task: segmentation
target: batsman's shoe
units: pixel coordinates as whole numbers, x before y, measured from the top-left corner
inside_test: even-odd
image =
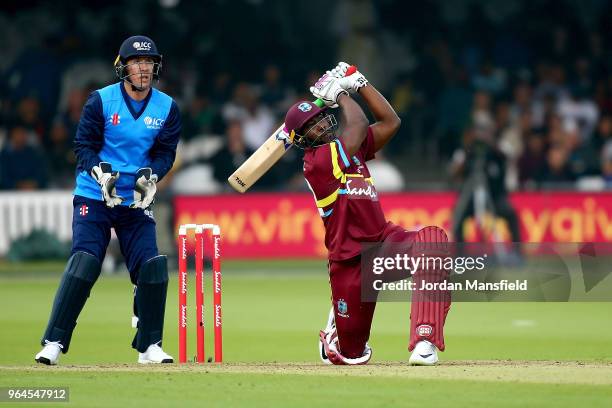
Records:
[[[173,363],[174,361],[173,357],[164,352],[161,347],[156,344],[151,344],[144,353],[139,353],[138,363],[143,364]]]
[[[333,305],[328,316],[328,320],[325,328],[323,331],[326,335],[331,333],[336,330],[334,310]],[[333,364],[329,360],[325,352],[324,344],[320,336],[318,341],[319,349],[319,355],[321,359],[324,364]]]
[[[363,365],[368,363],[372,355],[372,350],[366,342],[366,345],[362,356],[355,358],[349,358],[342,355],[338,348],[338,339],[337,332],[335,329],[332,331],[327,333],[324,331],[320,331],[320,341],[323,345],[323,350],[321,353],[321,357],[325,364],[342,365]]]
[[[63,347],[59,342],[50,342],[45,340],[45,345],[41,351],[35,356],[35,361],[42,364],[51,365],[57,365],[61,351]]]
[[[430,366],[434,365],[438,362],[437,347],[428,341],[424,340],[417,343],[409,359],[409,364],[419,366]]]

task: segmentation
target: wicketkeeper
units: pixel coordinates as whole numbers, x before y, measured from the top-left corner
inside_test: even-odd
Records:
[[[161,349],[168,277],[166,256],[159,255],[156,243],[155,224],[151,208],[156,191],[156,183],[164,177],[172,167],[181,130],[180,114],[176,104],[171,97],[152,87],[153,81],[158,79],[162,64],[162,57],[151,39],[144,36],[132,36],[122,43],[114,66],[119,82],[93,92],[84,106],[75,138],[75,152],[78,159],[78,170],[74,192],[73,235],[71,255],[56,294],[50,318],[41,342],[44,347],[35,357],[37,362],[49,365],[57,364],[61,352],[66,353],[80,313],[101,271],[101,267],[111,235],[111,227],[115,230],[132,282],[135,286],[134,310],[138,319],[137,332],[131,345],[139,352],[138,363],[171,363],[174,359]]]
[[[333,303],[326,329],[321,331],[319,340],[321,359],[327,364],[365,364],[371,359],[372,351],[368,342],[376,302],[363,302],[361,298],[361,257],[362,243],[377,242],[403,243],[408,248],[419,248],[419,252],[429,249],[434,256],[447,246],[448,239],[445,231],[438,227],[426,227],[418,231],[407,231],[385,219],[367,163],[398,131],[401,121],[388,102],[358,70],[347,77],[348,64],[342,62],[317,81],[310,90],[315,97],[323,100],[326,106],[322,110],[309,101],[301,101],[293,105],[286,114],[285,125],[291,142],[304,150],[304,176],[313,194],[325,227],[325,243],[329,253],[329,275]],[[437,350],[445,349],[443,332],[444,322],[450,307],[450,296],[443,294],[434,298],[413,295],[409,348],[412,353],[409,362],[416,365],[433,365],[438,361]],[[359,93],[377,121],[370,126],[362,109],[349,95]],[[337,121],[328,108],[340,107],[343,125],[342,135],[336,136]],[[426,278],[423,271],[416,271],[413,280],[418,281]]]

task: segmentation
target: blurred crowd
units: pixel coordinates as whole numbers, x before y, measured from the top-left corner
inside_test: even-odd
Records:
[[[304,13],[311,7],[328,4],[320,0],[307,4],[277,1],[193,2],[161,2],[141,15],[137,25],[124,15],[145,5],[144,0],[135,0],[128,11],[113,3],[94,2],[68,10],[42,2],[30,7],[3,8],[0,12],[0,35],[9,44],[0,67],[0,189],[70,188],[74,180],[75,160],[71,146],[83,104],[91,91],[114,81],[112,62],[123,38],[136,32],[152,36],[165,57],[159,87],[177,99],[183,115],[183,136],[174,178],[177,192],[189,185],[181,177],[209,180],[209,192],[225,191],[225,178],[277,128],[289,106],[299,98],[311,98],[306,89],[325,70],[341,58],[356,64],[389,99],[402,119],[401,131],[384,153],[387,165],[382,182],[388,179],[391,190],[404,187],[403,179],[418,180],[428,173],[449,181],[440,163],[452,165],[465,156],[474,140],[481,140],[503,155],[506,167],[505,183],[508,190],[560,187],[605,188],[612,185],[612,76],[611,39],[612,7],[605,2],[541,1],[509,0],[503,4],[483,1],[427,2],[407,5],[400,1],[342,0],[329,9],[334,24],[321,29]],[[306,188],[300,178],[299,152],[292,152],[256,186],[264,190],[298,190]],[[34,24],[50,29],[23,35],[22,26]],[[220,19],[232,15],[232,25],[219,24]]]
[[[600,189],[612,186],[612,61],[611,44],[612,3],[607,2],[533,1],[485,2],[419,3],[407,21],[394,14],[392,4],[381,8],[397,40],[410,40],[413,63],[397,78],[395,89],[391,89],[392,101],[403,120],[396,150],[413,148],[434,159],[447,158],[453,170],[478,139],[499,152],[505,163],[505,183],[507,189],[573,188]],[[417,24],[417,19],[427,19],[428,25]]]

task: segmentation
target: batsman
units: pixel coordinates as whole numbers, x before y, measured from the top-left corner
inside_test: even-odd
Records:
[[[320,332],[319,341],[320,356],[324,363],[339,365],[367,364],[373,354],[368,342],[376,302],[361,301],[361,257],[362,243],[381,242],[403,243],[408,248],[419,248],[419,256],[424,248],[429,248],[433,254],[446,247],[448,239],[444,230],[434,226],[426,227],[418,231],[410,231],[386,221],[367,163],[399,131],[400,119],[388,102],[361,73],[342,61],[317,81],[310,89],[313,95],[325,103],[323,109],[308,101],[301,101],[293,105],[286,114],[285,124],[290,143],[304,150],[304,174],[325,227],[325,244],[328,251],[328,268],[332,299],[332,307],[325,330]],[[413,296],[411,309],[410,338],[408,348],[412,352],[408,363],[415,365],[434,365],[438,360],[437,351],[445,348],[443,331],[445,319],[450,307],[450,296],[417,299]],[[349,94],[359,94],[376,120],[371,126],[363,111]],[[337,121],[329,109],[338,107],[341,113],[342,135],[336,135]],[[413,280],[423,280],[423,271],[416,271]]]
[[[138,351],[138,363],[173,363],[173,358],[161,350],[168,276],[166,256],[159,255],[156,243],[155,223],[151,208],[156,192],[156,183],[166,175],[174,163],[181,127],[180,115],[177,105],[171,97],[153,87],[153,82],[159,78],[163,58],[153,41],[145,36],[131,36],[122,43],[114,66],[119,82],[93,92],[84,106],[75,138],[75,151],[78,161],[73,203],[72,242],[71,254],[57,291],[48,324],[41,341],[43,348],[34,358],[37,362],[49,365],[56,365],[62,352],[67,354],[78,318],[101,271],[101,267],[111,235],[111,227],[115,230],[134,288],[134,312],[138,319],[137,331],[131,346]]]

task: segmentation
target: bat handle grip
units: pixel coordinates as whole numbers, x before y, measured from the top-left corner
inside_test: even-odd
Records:
[[[345,74],[345,76],[347,76],[351,75],[357,71],[357,67],[353,65],[351,65],[347,70]],[[319,108],[323,108],[325,105],[325,103],[320,99],[316,99],[313,103],[319,107]]]

